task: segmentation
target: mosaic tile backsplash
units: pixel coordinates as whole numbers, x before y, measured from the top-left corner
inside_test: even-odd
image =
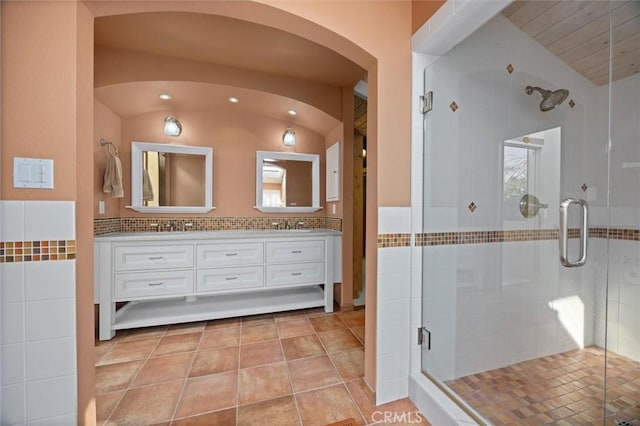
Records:
[[[285,229],[289,226],[294,227],[301,222],[300,228],[325,228],[342,232],[342,219],[330,217],[191,217],[156,217],[152,218],[140,217],[126,217],[119,218],[94,219],[94,235],[100,235],[113,232],[160,232],[169,231],[173,226],[173,230],[182,231],[246,230],[257,229]]]

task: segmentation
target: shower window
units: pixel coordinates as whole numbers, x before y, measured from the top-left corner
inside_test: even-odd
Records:
[[[504,221],[527,221],[519,212],[519,203],[523,195],[536,193],[536,172],[537,150],[535,147],[525,146],[513,144],[506,142],[504,148],[503,198],[504,202]]]

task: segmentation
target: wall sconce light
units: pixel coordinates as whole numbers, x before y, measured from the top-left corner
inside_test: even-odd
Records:
[[[167,116],[164,121],[164,132],[166,135],[176,137],[180,135],[182,130],[182,127],[179,121],[173,116]]]
[[[287,128],[284,133],[283,136],[283,144],[286,146],[291,146],[295,145],[295,133],[293,129],[289,128]]]

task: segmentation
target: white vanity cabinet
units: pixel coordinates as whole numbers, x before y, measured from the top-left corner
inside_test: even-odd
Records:
[[[333,285],[340,275],[340,233],[328,230],[308,230],[304,232],[273,231],[239,232],[221,231],[217,232],[110,234],[96,237],[94,244],[94,280],[96,301],[99,305],[99,338],[104,341],[113,338],[115,330],[230,317],[323,306],[326,312],[333,311]],[[127,303],[116,311],[116,302]]]

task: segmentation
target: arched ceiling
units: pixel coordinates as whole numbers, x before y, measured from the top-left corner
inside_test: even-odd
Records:
[[[325,47],[282,30],[223,16],[188,13],[155,12],[99,17],[95,22],[95,35],[96,55],[104,48],[134,52],[196,63],[216,65],[295,80],[309,82],[309,86],[353,87],[359,80],[366,78],[366,71],[348,59]],[[177,109],[230,108],[275,118],[286,119],[324,135],[340,123],[316,107],[277,93],[208,83],[187,81],[133,81],[127,83],[102,86],[95,91],[97,98],[120,116],[125,117],[151,111]],[[160,89],[170,92],[174,99],[168,102],[161,102],[158,97]],[[242,100],[239,104],[232,105],[226,99],[234,95]],[[297,117],[286,116],[287,109],[295,109],[298,113]]]

